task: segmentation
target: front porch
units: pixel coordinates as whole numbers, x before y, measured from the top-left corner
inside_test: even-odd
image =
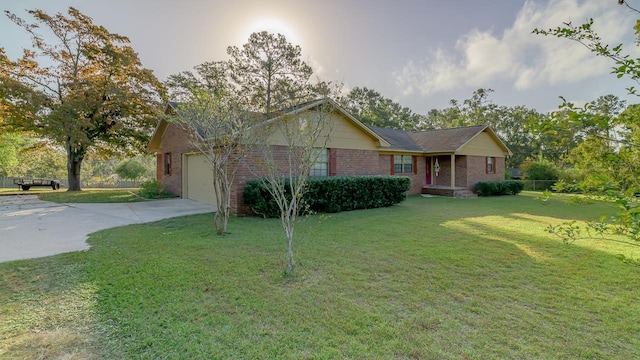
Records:
[[[426,194],[438,196],[454,197],[459,198],[477,198],[478,196],[466,187],[456,187],[437,185],[425,185],[422,189],[422,194]]]

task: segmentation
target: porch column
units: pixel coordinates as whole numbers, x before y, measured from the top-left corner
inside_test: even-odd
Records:
[[[455,188],[455,180],[456,176],[455,171],[456,166],[455,165],[455,153],[452,153],[451,156],[451,187],[452,189]]]

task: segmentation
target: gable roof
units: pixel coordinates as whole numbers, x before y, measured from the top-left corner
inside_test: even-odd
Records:
[[[281,117],[294,115],[317,107],[326,103],[330,104],[336,111],[340,113],[354,126],[378,142],[379,146],[384,147],[390,147],[388,140],[366,126],[352,115],[336,102],[328,98],[323,99],[319,99],[307,102],[286,110],[281,114],[266,121],[269,122],[275,121]]]
[[[419,152],[428,154],[439,153],[453,153],[459,151],[467,144],[483,132],[485,132],[492,138],[505,154],[511,155],[511,152],[502,141],[488,125],[478,125],[474,126],[435,130],[431,130],[410,132],[402,130],[377,127],[370,126],[369,128],[385,139],[390,145],[389,151]]]
[[[337,103],[331,99],[319,99],[306,102],[286,110],[270,119],[266,120],[266,123],[276,121],[284,116],[291,116],[317,107],[323,104],[328,103],[338,112],[344,116],[350,123],[377,142],[380,147],[389,147],[390,145],[387,140],[367,127],[354,117]],[[169,124],[166,119],[161,119],[156,128],[152,136],[148,146],[148,150],[158,152],[161,148],[162,138]],[[175,113],[179,106],[177,102],[168,102],[165,110],[165,114]]]
[[[160,151],[162,138],[169,124],[165,119],[161,119],[158,123],[151,137],[148,145],[147,150],[152,152],[156,152]],[[178,106],[178,103],[169,101],[166,106],[164,113],[166,115],[170,114],[176,110]]]
[[[455,152],[459,150],[483,132],[487,133],[506,154],[512,155],[510,150],[488,125],[476,125],[478,126],[463,127],[437,130],[433,130],[414,132],[409,133],[409,136],[422,148],[425,153]]]
[[[424,151],[410,136],[409,132],[402,130],[377,127],[369,126],[370,129],[385,139],[390,145],[389,150],[398,150],[412,152],[422,152]]]
[[[366,126],[333,100],[328,98],[310,101],[303,103],[281,112],[266,121],[266,123],[275,121],[284,116],[289,116],[313,109],[321,105],[328,103],[339,113],[343,115],[351,124],[377,142],[382,150],[393,151],[418,152],[427,154],[446,153],[454,153],[460,150],[483,132],[489,135],[501,150],[507,155],[512,155],[511,151],[488,125],[482,125],[436,130],[416,131],[412,132],[396,129]],[[150,151],[160,151],[162,138],[169,124],[166,119],[161,119],[152,137],[148,147]],[[179,103],[173,102],[168,102],[166,107],[165,114],[175,113],[179,107]]]

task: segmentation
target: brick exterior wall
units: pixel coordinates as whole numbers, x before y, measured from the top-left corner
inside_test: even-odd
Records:
[[[495,173],[489,174],[486,173],[486,157],[482,156],[467,156],[468,160],[467,182],[467,186],[472,190],[476,183],[480,181],[502,181],[505,177],[505,157],[495,157]]]
[[[413,174],[395,174],[393,175],[404,176],[411,178],[411,185],[410,190],[406,193],[409,195],[413,195],[420,194],[424,185],[426,184],[426,157],[413,155],[416,157],[416,169]],[[392,171],[392,155],[379,155],[378,160],[378,171],[377,175],[391,175]]]
[[[193,152],[193,148],[189,144],[187,133],[174,124],[169,124],[162,139],[161,149],[157,155],[157,179],[163,183],[166,191],[182,197],[182,162],[184,154]],[[386,154],[380,154],[375,150],[335,149],[336,155],[336,175],[390,175],[392,171],[392,155]],[[496,174],[486,174],[486,161],[484,156],[456,156],[456,186],[473,188],[476,182],[486,180],[504,180],[505,164],[505,158],[496,157]],[[257,177],[249,168],[255,168],[255,160],[263,156],[261,152],[256,146],[239,164],[234,185],[231,189],[231,212],[237,215],[252,214],[251,209],[244,205],[242,195],[246,182]],[[411,186],[408,195],[420,194],[426,182],[426,156],[416,156],[416,169],[414,174],[395,174],[401,176],[408,176],[411,180]],[[450,155],[436,156],[440,165],[440,174],[436,177],[434,168],[433,185],[450,186]],[[287,146],[273,146],[273,153],[277,166],[287,167]],[[164,153],[172,153],[172,165],[171,174],[165,174]]]
[[[169,124],[163,137],[161,145],[161,150],[158,154],[157,170],[158,180],[162,182],[166,191],[182,197],[182,166],[183,154],[188,153],[193,151],[189,144],[187,133],[175,124]],[[170,176],[165,173],[164,153],[171,153],[171,157],[172,167]]]
[[[467,187],[467,166],[468,165],[467,160],[468,160],[467,156],[456,156],[455,161],[456,165],[455,174],[455,187]]]
[[[157,163],[156,164],[156,179],[160,182],[164,181],[163,180],[164,168],[162,165],[164,160],[164,154],[161,152],[156,154],[156,159]]]
[[[416,170],[414,174],[398,174],[396,175],[407,176],[411,179],[411,185],[410,190],[406,193],[409,195],[414,195],[422,193],[422,188],[426,183],[426,158],[423,156],[416,156]]]
[[[472,190],[475,184],[480,181],[497,181],[504,180],[505,164],[505,157],[495,157],[495,163],[496,169],[495,173],[489,174],[486,173],[486,157],[482,156],[456,155],[456,173],[455,186],[468,188]],[[434,176],[434,185],[443,186],[451,186],[450,182],[451,173],[450,162],[450,155],[436,157],[440,165],[440,169],[439,176]]]
[[[336,149],[336,175],[340,176],[357,175],[378,175],[378,152],[374,150]],[[242,162],[237,171],[235,185],[232,189],[231,194],[231,210],[233,214],[240,215],[245,215],[252,214],[252,210],[244,204],[242,197],[245,185],[247,181],[258,177],[255,173],[259,173],[254,160],[262,157],[262,153],[260,149],[254,148]],[[277,167],[284,169],[288,166],[287,153],[287,146],[273,146],[272,149],[274,159]]]
[[[437,158],[440,168],[438,175],[437,176],[434,169],[433,185],[440,186],[451,186],[450,182],[451,176],[451,166],[450,155],[444,156],[438,156],[434,157],[434,165]]]
[[[336,175],[379,175],[380,173],[378,169],[378,152],[374,150],[335,149],[336,153]]]

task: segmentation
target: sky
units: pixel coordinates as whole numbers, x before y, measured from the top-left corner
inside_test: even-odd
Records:
[[[570,21],[577,25],[594,18],[594,28],[606,42],[616,45],[622,43],[634,57],[640,54],[634,43],[633,25],[640,16],[613,0],[462,0],[458,1],[424,0],[111,0],[0,0],[0,9],[12,12],[25,19],[30,19],[25,9],[41,9],[49,13],[66,12],[71,5],[112,32],[127,36],[145,67],[152,69],[160,80],[208,61],[227,60],[227,46],[242,46],[252,32],[265,30],[284,34],[290,42],[302,47],[304,60],[313,67],[316,76],[323,80],[341,83],[345,91],[355,87],[369,87],[420,114],[448,107],[451,99],[460,101],[469,98],[477,88],[493,89],[490,100],[498,105],[511,106],[522,105],[543,112],[553,111],[561,102],[559,95],[580,105],[604,95],[614,94],[630,103],[637,103],[636,97],[627,95],[626,88],[637,84],[630,80],[618,79],[610,73],[613,64],[605,58],[595,56],[581,45],[568,40],[531,34],[534,28],[554,28]],[[15,59],[32,43],[26,33],[5,16],[0,16],[0,47],[4,47],[10,58]],[[640,7],[640,0],[629,0],[632,6]]]

